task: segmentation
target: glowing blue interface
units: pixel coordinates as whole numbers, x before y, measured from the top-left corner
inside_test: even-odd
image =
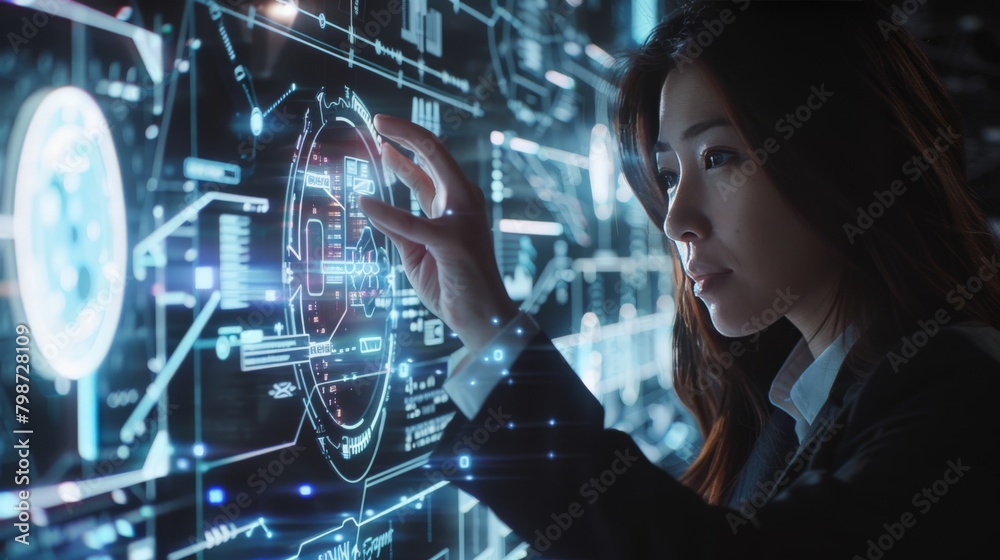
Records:
[[[614,89],[607,77],[617,40],[607,29],[633,13],[629,3],[574,0],[209,0],[143,1],[0,0],[0,522],[0,546],[10,559],[381,559],[460,560],[521,558],[526,547],[489,509],[422,467],[457,410],[442,388],[458,336],[422,305],[399,266],[399,254],[359,208],[359,195],[370,195],[419,215],[418,202],[382,163],[380,138],[372,123],[377,112],[406,117],[440,136],[486,197],[498,262],[509,294],[536,318],[607,410],[607,424],[632,433],[648,457],[677,473],[684,469],[700,445],[693,423],[670,389],[671,268],[659,232],[637,204],[617,165],[605,106]]]

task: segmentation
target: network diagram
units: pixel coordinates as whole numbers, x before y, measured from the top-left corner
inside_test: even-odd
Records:
[[[419,215],[419,204],[381,161],[381,138],[371,122],[377,111],[404,115],[442,138],[488,195],[498,261],[509,293],[554,332],[567,333],[553,339],[606,407],[609,424],[631,431],[653,459],[679,469],[696,451],[698,436],[671,392],[664,338],[669,336],[671,267],[615,166],[604,110],[609,85],[601,76],[612,60],[584,34],[580,2],[391,0],[384,2],[301,0],[196,0],[116,6],[71,0],[0,1],[0,19],[11,24],[10,49],[0,52],[0,289],[0,338],[5,338],[0,399],[25,407],[1,418],[0,539],[9,558],[519,558],[525,545],[484,506],[425,469],[425,462],[456,412],[442,388],[458,337],[422,305],[400,269],[394,247],[358,208],[358,196],[373,196]],[[20,430],[32,441],[27,472],[18,459]],[[25,378],[6,370],[26,354]]]

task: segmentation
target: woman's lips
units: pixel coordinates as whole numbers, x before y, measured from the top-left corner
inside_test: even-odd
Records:
[[[693,291],[695,296],[702,297],[715,291],[729,278],[732,272],[731,270],[727,270],[721,272],[691,276],[694,283]]]

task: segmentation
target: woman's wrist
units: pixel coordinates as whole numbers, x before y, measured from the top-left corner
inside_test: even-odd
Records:
[[[508,325],[519,314],[519,307],[511,300],[507,299],[504,303],[491,310],[484,310],[483,318],[475,323],[464,327],[461,331],[456,331],[459,337],[470,353],[476,354],[482,351],[492,339]]]

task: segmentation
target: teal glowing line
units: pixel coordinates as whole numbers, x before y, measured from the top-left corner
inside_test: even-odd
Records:
[[[230,202],[243,203],[245,212],[254,207],[258,211],[267,212],[269,201],[265,198],[212,191],[202,196],[162,225],[144,239],[137,243],[133,251],[133,274],[137,280],[142,281],[146,278],[146,267],[151,264],[161,266],[166,265],[165,260],[162,256],[158,259],[152,255],[153,248],[169,236],[186,222],[193,221],[201,210],[216,200]],[[153,262],[148,262],[147,257],[151,258]]]
[[[81,459],[92,461],[96,461],[98,457],[98,429],[97,384],[97,375],[91,375],[80,379],[77,383],[78,411],[78,449]]]
[[[339,526],[319,534],[300,543],[297,553],[293,556],[287,558],[286,560],[295,560],[299,558],[304,547],[310,543],[322,538],[327,535],[334,533],[344,528],[348,521],[353,521],[356,526],[361,527],[367,524],[409,504],[433,492],[446,485],[451,484],[447,481],[441,481],[397,504],[392,507],[381,512],[379,514],[365,519],[359,524],[353,516],[349,517]]]
[[[400,88],[406,87],[470,113],[476,117],[482,117],[486,114],[483,109],[477,105],[473,106],[424,86],[420,83],[404,77],[400,69],[398,75],[366,62],[362,59],[356,59],[352,56],[334,51],[333,47],[305,34],[307,40],[281,28],[261,16],[250,18],[246,15],[219,5],[220,10],[225,14],[248,23],[252,22],[257,26],[297,42],[333,57],[357,66],[394,83]],[[445,73],[430,69],[425,69],[428,73],[433,75],[437,74],[444,83],[446,79]],[[198,3],[207,4],[210,0],[197,0]],[[418,64],[408,59],[403,60],[418,66]]]
[[[142,423],[145,418],[162,395],[170,381],[189,352],[217,307],[221,299],[220,291],[214,291],[164,366],[157,375],[155,380],[147,388],[143,397],[131,414],[121,429],[120,434],[121,440],[127,443],[132,441],[135,435],[134,426]]]

